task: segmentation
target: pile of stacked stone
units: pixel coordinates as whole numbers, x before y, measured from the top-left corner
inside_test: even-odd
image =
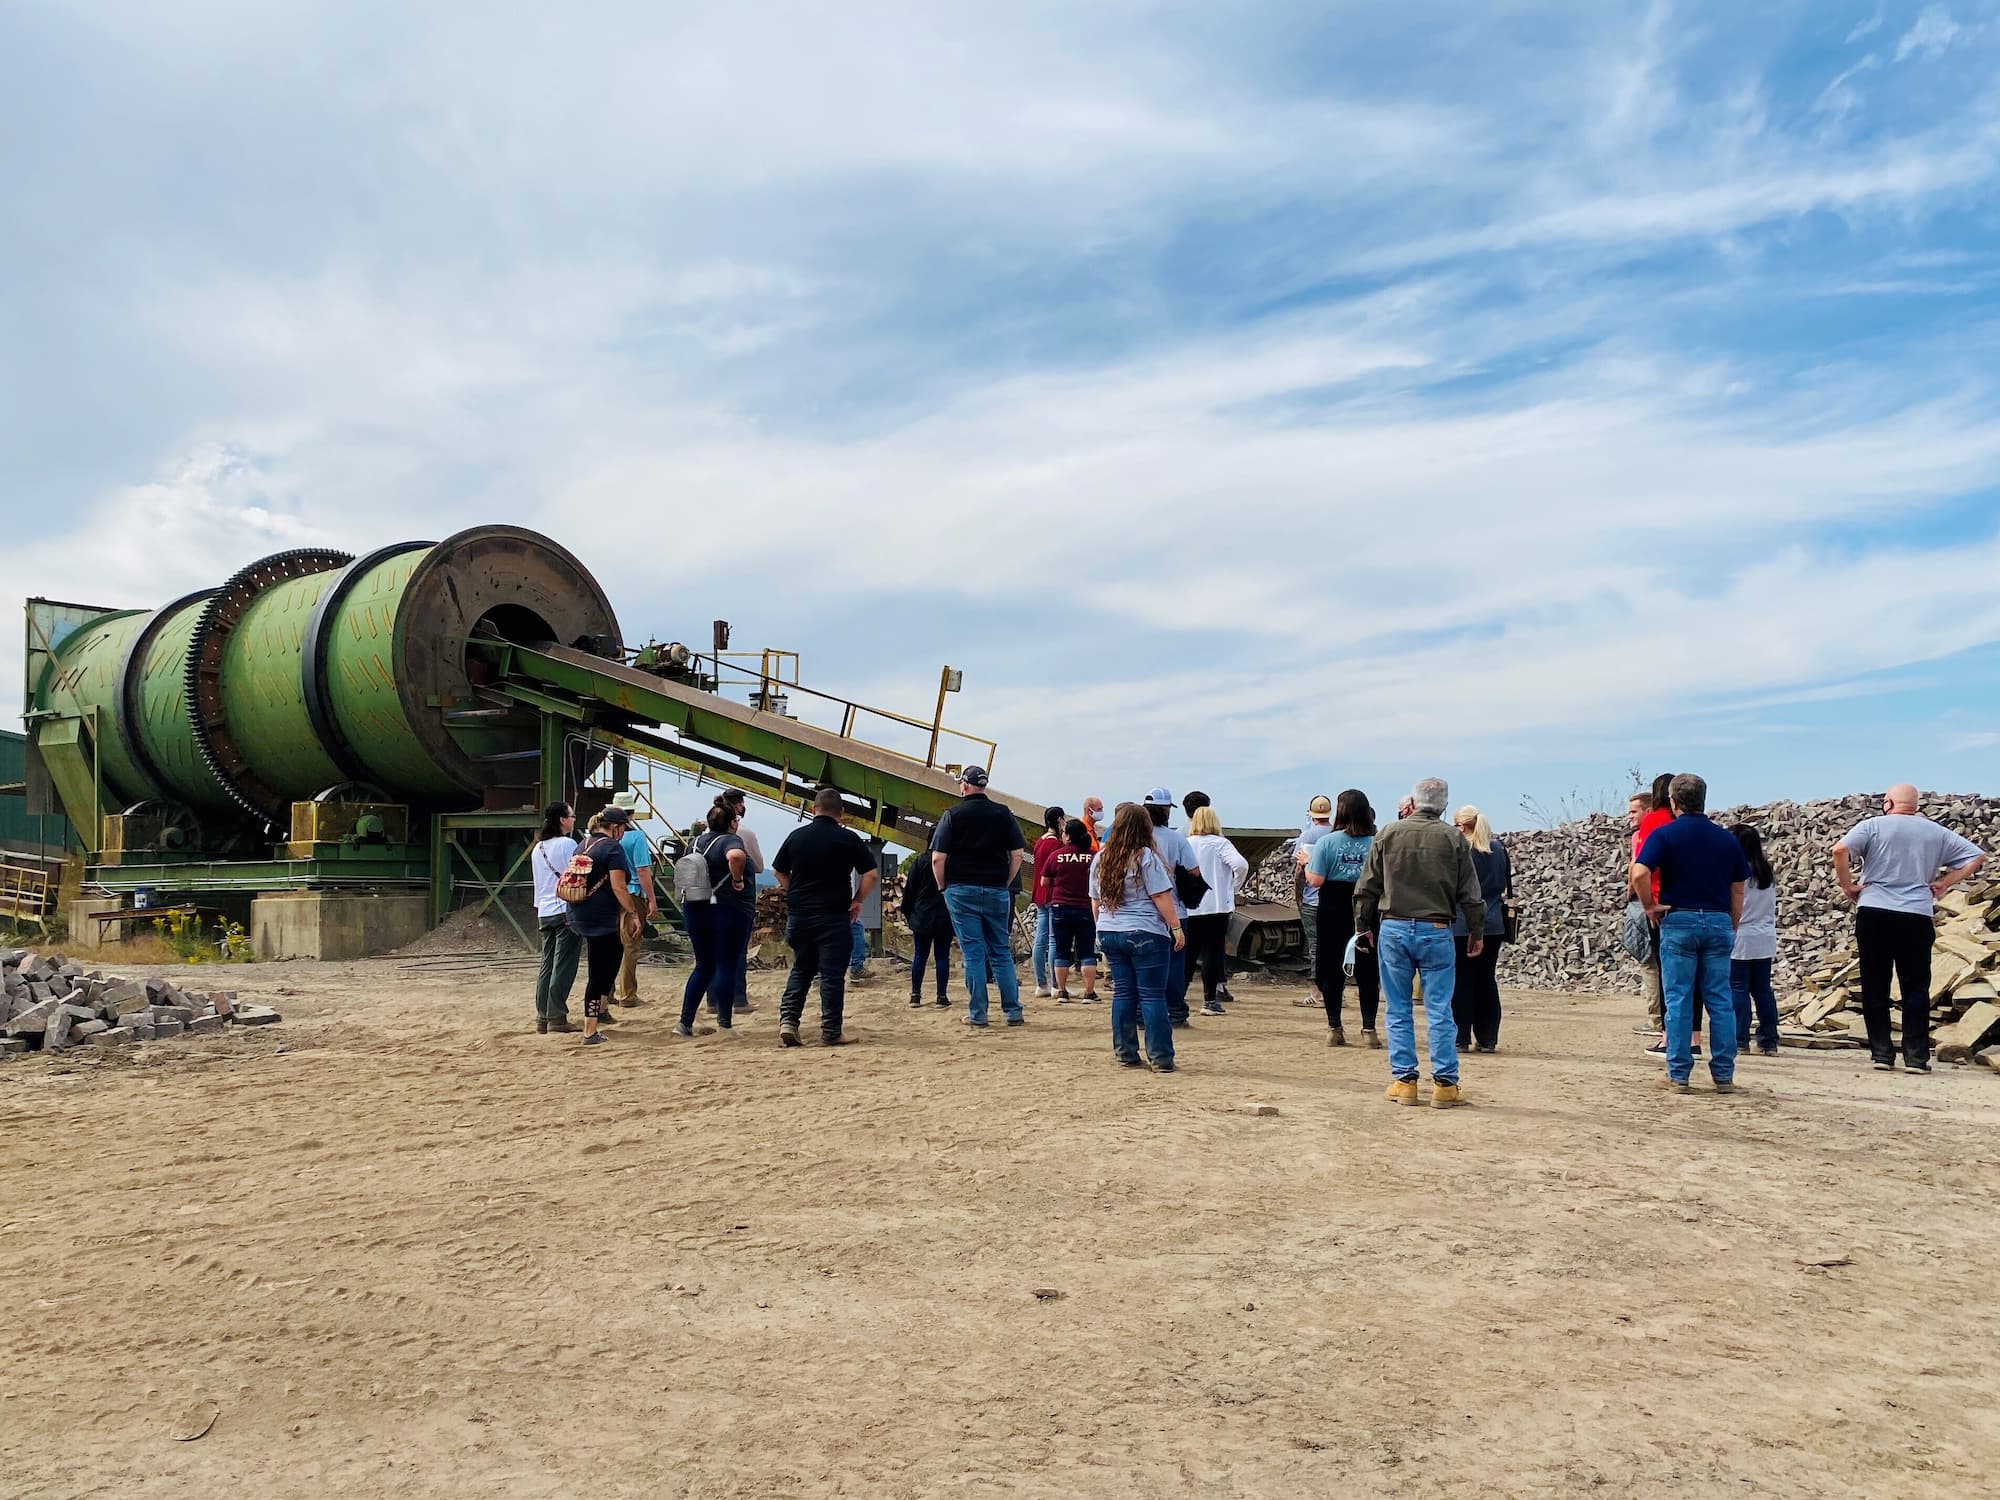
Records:
[[[183,1036],[217,1036],[233,1025],[257,1026],[279,1022],[280,1014],[270,1007],[240,1004],[234,991],[187,992],[166,979],[128,979],[88,969],[61,954],[41,955],[23,951],[3,951],[0,962],[0,1057],[37,1050],[55,1052],[85,1045],[110,1048]]]
[[[1949,892],[1938,902],[1936,943],[1933,950],[1931,1024],[1936,1057],[1947,1063],[1977,1062],[2000,1070],[2000,880],[1981,875]],[[1804,987],[1780,1005],[1781,1037],[1797,1045],[1813,1047],[1865,1047],[1866,1034],[1860,1006],[1858,960],[1850,946],[1804,977]],[[1891,1004],[1892,1035],[1901,1051],[1901,1006]]]

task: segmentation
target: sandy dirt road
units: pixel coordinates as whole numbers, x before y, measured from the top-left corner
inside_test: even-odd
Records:
[[[1325,1048],[1322,1019],[1252,982],[1227,1018],[1182,1034],[1183,1072],[1162,1078],[1112,1065],[1105,1010],[1035,1002],[1027,1029],[970,1034],[953,1011],[908,1010],[900,976],[853,997],[851,1048],[779,1050],[769,974],[742,1038],[671,1038],[666,969],[645,970],[655,1000],[591,1053],[525,1025],[531,976],[521,968],[442,970],[386,961],[233,970],[242,993],[283,1007],[282,1028],[119,1055],[0,1064],[0,1495],[19,1496],[1551,1495],[1978,1496],[2000,1484],[2000,1326],[1991,1315],[2000,1191],[2000,1079],[1985,1070],[1879,1076],[1849,1052],[1746,1061],[1741,1096],[1665,1097],[1632,1039],[1633,1001],[1511,994],[1501,1055],[1468,1060],[1466,1110],[1404,1110],[1383,1102],[1383,1054]],[[176,1442],[175,1422],[205,1401],[218,1413],[206,1437]]]

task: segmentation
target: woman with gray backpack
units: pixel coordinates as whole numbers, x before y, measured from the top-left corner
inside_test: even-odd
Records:
[[[696,961],[684,989],[680,1018],[675,1030],[681,1036],[695,1036],[694,1021],[704,995],[708,999],[721,1033],[734,1035],[733,1012],[738,978],[755,912],[756,886],[750,877],[748,848],[737,831],[738,815],[727,803],[719,802],[708,810],[706,830],[695,840],[692,850],[674,863],[675,897],[682,907]]]

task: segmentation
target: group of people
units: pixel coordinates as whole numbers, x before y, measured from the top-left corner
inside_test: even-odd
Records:
[[[1203,792],[1186,795],[1187,831],[1173,827],[1174,799],[1164,786],[1112,809],[1090,796],[1077,816],[1051,805],[1032,851],[1013,812],[989,797],[983,768],[960,772],[959,798],[906,871],[901,906],[913,937],[910,1003],[947,1005],[951,948],[961,949],[969,1028],[987,1030],[994,991],[1007,1028],[1027,1024],[1011,943],[1015,895],[1025,886],[1035,918],[1031,960],[1036,996],[1080,1005],[1100,1002],[1099,974],[1109,970],[1111,1050],[1119,1065],[1175,1071],[1175,1031],[1192,1024],[1188,997],[1199,975],[1203,1016],[1228,1014],[1228,928],[1249,869]],[[1364,1047],[1387,1050],[1391,1101],[1421,1103],[1414,1005],[1424,1003],[1433,1108],[1461,1103],[1460,1053],[1497,1051],[1502,1017],[1497,971],[1500,943],[1516,937],[1510,853],[1477,807],[1463,806],[1447,821],[1448,784],[1424,778],[1385,827],[1360,789],[1313,798],[1294,848],[1298,904],[1306,925],[1313,998],[1326,1014],[1329,1046],[1345,1046],[1344,992],[1354,982]],[[1776,1055],[1777,881],[1758,829],[1744,822],[1726,828],[1707,817],[1704,779],[1667,774],[1631,798],[1626,943],[1645,971],[1648,1050],[1666,1061],[1665,1087],[1685,1093],[1706,1032],[1709,1073],[1718,1092],[1731,1092],[1740,1049]],[[646,924],[659,913],[651,850],[623,796],[592,818],[580,842],[567,804],[551,804],[531,854],[542,947],[536,991],[537,1031],[573,1031],[566,1008],[580,958],[584,960],[583,1044],[601,1045],[613,1006],[637,1004],[636,961]],[[1916,789],[1900,784],[1831,850],[1839,887],[1854,902],[1864,1019],[1875,1066],[1895,1067],[1889,996],[1892,978],[1901,988],[1903,1066],[1928,1071],[1930,958],[1936,898],[1984,866],[1978,847],[1919,814]],[[818,983],[822,1042],[843,1044],[846,982],[867,952],[855,938],[880,877],[875,854],[844,822],[841,793],[825,787],[769,865],[785,896],[792,963],[778,1011],[780,1041],[799,1046],[807,996]],[[726,788],[673,876],[694,952],[676,1031],[691,1036],[704,1001],[724,1034],[747,1009],[747,955],[764,855],[743,821],[745,794]]]
[[[1733,1093],[1735,1059],[1752,1038],[1760,1055],[1778,1054],[1777,1007],[1771,984],[1778,934],[1776,877],[1757,828],[1742,822],[1725,829],[1706,814],[1707,785],[1700,776],[1685,773],[1658,777],[1649,792],[1635,793],[1628,808],[1633,844],[1627,884],[1632,898],[1628,929],[1643,921],[1645,929],[1626,943],[1646,968],[1649,1020],[1641,1030],[1658,1036],[1649,1050],[1666,1058],[1663,1088],[1687,1094],[1706,1014],[1709,1076],[1717,1093]],[[1917,788],[1900,783],[1884,793],[1882,815],[1864,819],[1833,845],[1830,856],[1842,895],[1856,904],[1855,937],[1868,1046],[1876,1069],[1894,1070],[1898,1053],[1891,1025],[1890,980],[1895,978],[1902,1006],[1901,1060],[1908,1071],[1929,1072],[1930,965],[1937,898],[1984,867],[1985,855],[1976,845],[1920,814]]]

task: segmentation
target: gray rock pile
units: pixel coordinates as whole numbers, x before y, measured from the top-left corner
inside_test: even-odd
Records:
[[[0,955],[0,1057],[34,1051],[61,1051],[84,1045],[115,1047],[182,1036],[219,1035],[232,1025],[264,1025],[280,1021],[279,1012],[266,1006],[240,1004],[234,991],[187,992],[165,979],[128,979],[91,970],[60,954],[44,955],[9,949]]]

